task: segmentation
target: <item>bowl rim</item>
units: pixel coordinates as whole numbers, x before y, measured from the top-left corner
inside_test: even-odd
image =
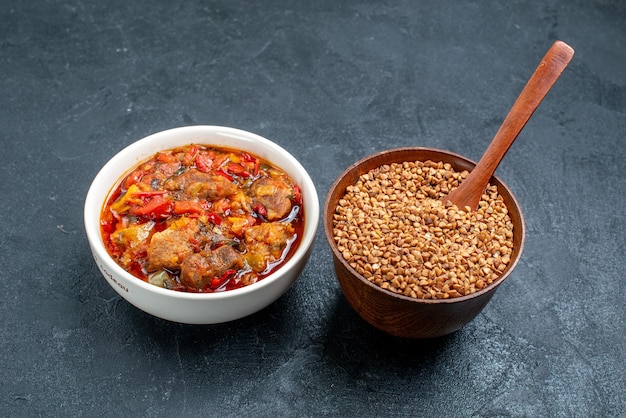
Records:
[[[352,276],[364,284],[386,295],[406,302],[429,305],[454,304],[481,297],[496,290],[513,271],[519,262],[525,245],[526,231],[524,216],[519,203],[509,187],[495,174],[491,177],[490,182],[495,179],[509,195],[519,214],[521,235],[518,256],[512,260],[506,271],[495,282],[480,290],[469,295],[445,299],[420,299],[393,292],[383,288],[369,281],[350,266],[339,251],[334,241],[333,227],[330,219],[336,208],[329,208],[331,198],[344,178],[360,166],[370,161],[391,153],[420,152],[425,151],[444,154],[465,161],[475,167],[476,162],[457,153],[436,148],[417,147],[402,147],[383,150],[366,156],[351,164],[337,177],[328,190],[323,210],[323,221],[324,233],[333,254],[334,259],[339,262],[349,271]]]
[[[308,172],[292,154],[279,145],[260,135],[241,129],[217,125],[189,125],[158,131],[136,140],[115,153],[100,169],[92,181],[85,198],[84,207],[84,224],[86,235],[97,264],[102,263],[116,276],[149,293],[181,299],[201,301],[220,300],[235,298],[266,288],[283,278],[287,272],[295,268],[304,260],[314,242],[319,223],[320,213],[319,199],[313,182]],[[162,144],[145,155],[140,150],[151,148],[151,144],[160,140],[167,142],[166,137],[174,138],[175,134],[202,135],[221,135],[235,137],[240,137],[260,143],[272,153],[279,153],[282,159],[286,159],[301,175],[303,184],[298,185],[307,195],[304,204],[305,219],[302,239],[290,259],[278,269],[258,282],[239,288],[220,292],[204,293],[183,292],[157,287],[138,278],[125,270],[111,258],[104,245],[99,226],[100,216],[104,203],[95,197],[101,187],[106,188],[105,201],[122,178],[142,161],[159,151],[180,146]],[[130,155],[137,160],[132,166],[125,166],[122,172],[114,179],[105,177],[109,170],[114,170],[118,160]],[[203,142],[190,140],[188,144],[195,143],[205,145],[211,145],[210,141]],[[236,146],[231,148],[245,150]],[[281,165],[276,164],[279,168],[284,169]]]

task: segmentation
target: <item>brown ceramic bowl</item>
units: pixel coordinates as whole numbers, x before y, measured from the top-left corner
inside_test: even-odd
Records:
[[[339,283],[348,302],[359,315],[373,326],[392,335],[407,338],[430,338],[446,335],[457,331],[477,316],[490,300],[498,287],[511,274],[521,257],[525,238],[525,224],[520,206],[508,187],[494,175],[489,182],[496,185],[505,202],[514,226],[513,235],[514,247],[509,265],[500,277],[489,286],[470,295],[447,299],[417,299],[394,293],[370,282],[352,268],[343,258],[333,238],[333,215],[338,202],[344,195],[347,186],[355,184],[359,176],[379,166],[396,162],[417,161],[449,162],[456,171],[473,170],[475,163],[459,155],[445,151],[426,148],[412,147],[387,150],[362,159],[351,166],[336,180],[329,190],[324,208],[323,216],[325,234],[332,251],[334,265]]]

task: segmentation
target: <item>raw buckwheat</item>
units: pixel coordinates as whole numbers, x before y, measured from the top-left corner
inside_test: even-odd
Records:
[[[448,163],[427,161],[396,163],[381,166],[361,176],[355,185],[347,187],[345,195],[338,202],[333,219],[333,232],[337,247],[351,267],[368,280],[385,289],[414,298],[429,299],[445,299],[471,294],[493,283],[499,277],[509,264],[513,246],[513,226],[504,202],[493,184],[487,187],[476,211],[443,204],[439,199],[458,186],[467,175],[467,171],[455,172]]]

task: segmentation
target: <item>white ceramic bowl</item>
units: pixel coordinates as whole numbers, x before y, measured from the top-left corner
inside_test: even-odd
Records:
[[[107,282],[126,300],[140,309],[157,317],[176,322],[194,324],[205,324],[220,323],[235,320],[257,312],[275,301],[289,289],[303,269],[310,255],[319,220],[319,203],[317,193],[311,178],[301,164],[288,152],[276,144],[256,134],[232,128],[216,126],[189,126],[159,132],[144,138],[130,145],[111,158],[95,177],[86,196],[84,211],[84,222],[87,236],[94,259]],[[231,147],[251,152],[282,168],[300,187],[304,204],[305,222],[303,236],[295,253],[281,268],[257,283],[241,288],[217,293],[187,293],[160,288],[145,282],[127,272],[109,256],[102,240],[100,229],[100,216],[105,200],[119,180],[141,161],[145,160],[159,151],[192,143]]]

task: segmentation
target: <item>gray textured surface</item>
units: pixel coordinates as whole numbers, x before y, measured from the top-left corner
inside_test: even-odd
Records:
[[[410,2],[374,1],[198,1],[152,4],[142,1],[0,2],[0,136],[3,146],[0,155],[0,253],[2,257],[0,307],[0,416],[282,416],[624,416],[626,408],[625,296],[626,40],[626,3],[619,1]],[[134,140],[159,130],[190,124],[229,125],[262,134],[288,149],[309,169],[322,202],[331,183],[349,164],[370,153],[392,147],[416,145],[447,149],[478,159],[538,61],[557,37],[576,48],[576,56],[497,171],[522,204],[528,228],[527,245],[521,264],[480,315],[457,334],[433,341],[406,341],[385,336],[360,320],[343,299],[334,274],[321,226],[310,263],[289,293],[262,312],[237,322],[215,326],[186,326],[154,319],[121,300],[100,276],[90,256],[82,224],[82,203],[91,180],[107,159]]]

